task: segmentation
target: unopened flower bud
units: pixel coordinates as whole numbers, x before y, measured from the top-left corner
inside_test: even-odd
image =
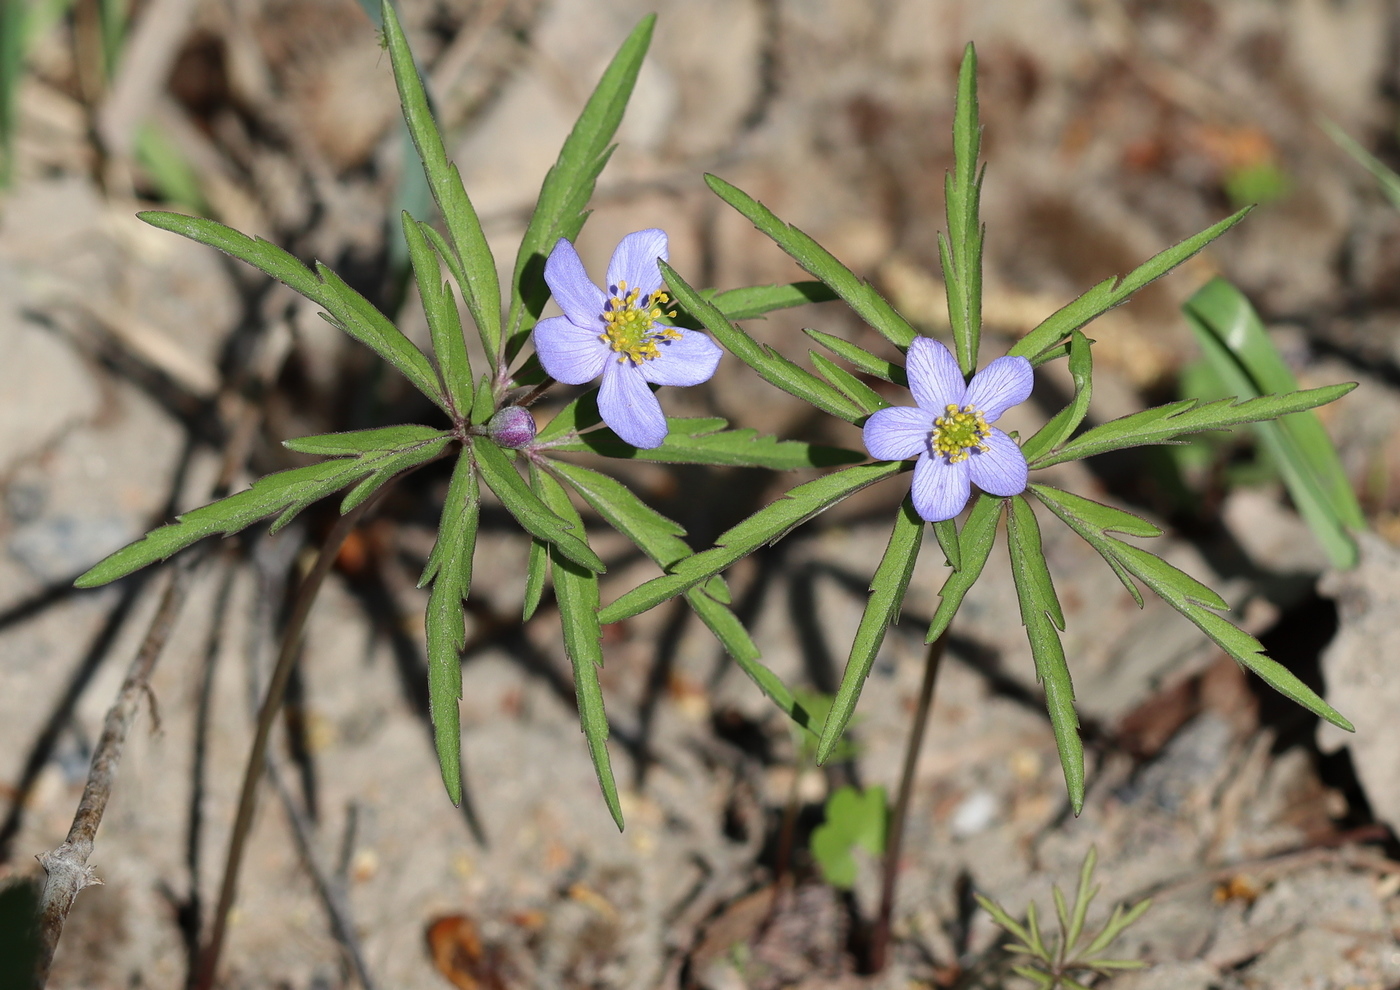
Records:
[[[485,432],[494,442],[503,447],[514,449],[522,448],[534,440],[536,433],[536,423],[530,412],[521,406],[509,405],[498,410],[486,424]]]

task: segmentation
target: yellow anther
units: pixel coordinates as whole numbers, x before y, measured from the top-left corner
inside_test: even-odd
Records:
[[[985,453],[990,449],[985,442],[992,432],[983,414],[973,406],[960,406],[949,403],[945,408],[945,415],[935,418],[930,437],[930,445],[934,454],[943,456],[950,465],[967,459],[974,449]]]
[[[617,353],[619,364],[629,360],[636,364],[659,357],[658,342],[680,339],[680,331],[656,322],[664,315],[675,316],[674,312],[666,313],[659,307],[670,300],[663,291],[642,299],[639,289],[634,288],[629,290],[625,282],[620,281],[601,315],[605,326],[604,332],[598,336]]]

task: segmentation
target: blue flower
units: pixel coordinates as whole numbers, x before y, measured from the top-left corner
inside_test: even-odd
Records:
[[[534,347],[546,372],[560,382],[577,386],[602,376],[597,402],[604,422],[623,440],[639,449],[660,447],[668,432],[666,417],[648,384],[686,386],[703,383],[714,375],[722,350],[703,333],[659,323],[670,300],[665,292],[657,261],[668,257],[666,233],[655,228],[627,234],[614,251],[608,269],[606,294],[591,282],[573,245],[560,238],[545,264],[545,279],[565,315],[541,320],[534,329]]]
[[[970,482],[989,494],[1005,497],[1021,493],[1027,485],[1028,467],[1020,448],[1007,434],[990,426],[1006,411],[1029,397],[1033,382],[1031,365],[1025,358],[1006,356],[994,360],[965,384],[956,359],[942,342],[922,337],[914,339],[907,354],[907,375],[917,407],[890,407],[871,414],[862,431],[868,453],[878,460],[902,460],[917,457],[912,486],[913,507],[926,521],[935,522],[953,518],[962,510],[970,495]]]

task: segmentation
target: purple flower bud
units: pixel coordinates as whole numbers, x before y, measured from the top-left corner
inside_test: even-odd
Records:
[[[485,425],[486,434],[496,443],[503,447],[514,449],[522,448],[534,440],[537,430],[535,420],[529,411],[521,406],[509,405],[498,410]]]

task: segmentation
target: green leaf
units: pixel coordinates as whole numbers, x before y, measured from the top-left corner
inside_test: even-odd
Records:
[[[1090,904],[1098,892],[1098,887],[1091,888],[1093,875],[1097,862],[1096,846],[1091,846],[1082,865],[1074,903],[1075,907],[1071,918],[1061,920],[1065,930],[1065,946],[1067,951],[1072,950],[1077,944],[1082,933]]]
[[[1092,366],[1091,341],[1076,329],[1071,335],[1069,349],[1069,369],[1073,380],[1074,390],[1072,401],[1022,445],[1022,453],[1028,463],[1067,440],[1083,421],[1087,414],[1092,392]]]
[[[1356,161],[1369,171],[1379,184],[1383,193],[1393,206],[1400,210],[1400,176],[1353,139],[1334,123],[1326,118],[1321,118],[1317,121],[1324,131],[1345,151]]]
[[[426,614],[426,632],[429,673],[428,677],[430,712],[443,782],[454,804],[461,804],[460,717],[458,703],[462,695],[461,652],[465,644],[465,625],[463,607],[470,589],[480,505],[479,487],[470,455],[464,450],[458,457],[443,508],[438,534],[419,586],[432,582]]]
[[[816,757],[817,764],[825,763],[840,740],[855,709],[865,682],[890,625],[897,621],[922,541],[924,521],[914,509],[911,498],[907,496],[897,515],[886,550],[869,585],[870,595],[851,646],[841,683],[823,727]]]
[[[689,557],[675,565],[671,573],[644,583],[621,596],[602,610],[601,621],[611,623],[640,613],[704,581],[765,544],[775,542],[793,528],[856,491],[908,469],[908,462],[882,462],[852,467],[796,487],[720,536],[715,547]]]
[[[815,351],[809,351],[809,358],[820,375],[839,390],[867,415],[892,405],[872,388],[850,373]]]
[[[480,426],[490,420],[496,411],[495,396],[491,387],[491,375],[483,374],[479,382],[473,398],[470,421],[472,426]]]
[[[843,339],[811,328],[804,328],[803,332],[819,344],[850,363],[866,374],[903,386],[908,387],[907,373],[904,367],[882,359],[861,347]]]
[[[1134,446],[1168,443],[1184,435],[1266,420],[1328,403],[1352,391],[1357,383],[1343,383],[1279,395],[1266,395],[1244,400],[1226,399],[1203,404],[1193,399],[1182,400],[1134,413],[1099,425],[1030,463],[1032,470]]]
[[[421,78],[392,4],[385,0],[382,5],[383,35],[391,60],[405,120],[424,169],[433,198],[442,214],[452,249],[443,255],[458,262],[450,266],[494,368],[501,343],[501,302],[496,265],[475,210],[465,190],[457,167],[448,162]]]
[[[1022,618],[1035,661],[1037,678],[1044,686],[1047,707],[1074,813],[1078,816],[1083,806],[1085,777],[1083,751],[1074,704],[1073,689],[1059,633],[1064,627],[1064,618],[1047,568],[1038,524],[1033,509],[1022,495],[1011,498],[1008,522],[1008,546]]]
[[[1107,560],[1126,584],[1129,574],[1141,581],[1168,604],[1200,628],[1205,634],[1243,666],[1257,674],[1277,691],[1317,715],[1348,731],[1353,731],[1352,725],[1286,668],[1265,655],[1259,641],[1207,609],[1224,609],[1228,606],[1220,596],[1200,582],[1155,555],[1110,536],[1084,511],[1083,504],[1096,505],[1088,500],[1044,485],[1032,485],[1032,489],[1038,498]],[[1101,517],[1106,513],[1130,519],[1136,518],[1104,506],[1096,506],[1091,515]]]
[[[965,376],[976,371],[981,326],[983,227],[978,216],[982,177],[977,168],[981,133],[977,97],[977,60],[974,46],[968,42],[960,68],[954,118],[954,170],[945,177],[945,196],[948,236],[938,239],[947,292],[948,311],[959,364]]]
[[[859,845],[877,857],[884,852],[888,825],[888,806],[884,788],[877,785],[863,791],[848,785],[835,790],[825,802],[825,822],[814,830],[810,842],[810,848],[826,882],[840,889],[849,889],[855,885],[857,867],[851,853]]]
[[[575,527],[554,512],[525,483],[503,450],[485,438],[478,437],[473,439],[472,448],[482,479],[524,529],[533,536],[546,541],[571,561],[594,573],[603,573],[607,568],[585,541],[581,526]]]
[[[712,293],[708,291],[701,293],[729,320],[734,321],[759,317],[771,311],[813,303],[819,303],[836,300],[837,296],[824,284],[813,280],[793,283],[746,287]]]
[[[1004,500],[984,493],[978,495],[958,537],[963,565],[949,576],[940,590],[940,602],[926,636],[926,642],[931,643],[947,629],[967,593],[979,577],[994,544],[997,518]]]
[[[718,196],[752,222],[756,228],[771,238],[803,268],[825,283],[867,323],[902,349],[907,347],[916,335],[909,323],[868,283],[860,279],[811,237],[794,226],[786,224],[759,202],[723,179],[707,174],[704,180]]]
[[[1049,486],[1032,484],[1030,488],[1034,494],[1094,548],[1108,564],[1141,609],[1144,603],[1141,593],[1129,573],[1116,558],[1108,545],[1107,530],[1145,538],[1160,536],[1163,532],[1158,527],[1134,515]]]
[[[549,446],[551,441],[600,425],[602,421],[597,405],[597,388],[595,387],[567,403],[548,423],[536,433],[536,447]],[[671,420],[672,425],[678,421]]]
[[[867,456],[853,451],[796,441],[781,441],[752,429],[725,430],[726,421],[720,418],[672,419],[667,439],[657,448],[639,449],[621,440],[609,429],[594,430],[566,443],[546,444],[549,450],[560,452],[589,452],[616,458],[662,462],[757,467],[779,470],[836,466],[867,460]],[[562,413],[543,431],[559,435],[555,427]]]
[[[346,514],[362,503],[381,487],[399,474],[432,460],[441,455],[451,440],[450,435],[443,435],[403,449],[388,449],[373,456],[360,459],[363,466],[372,467],[372,472],[347,493],[340,505],[340,514]],[[279,519],[277,525],[284,525],[286,520]]]
[[[286,442],[292,449],[353,455],[263,476],[248,489],[176,517],[176,521],[161,527],[105,558],[75,581],[77,588],[98,587],[171,555],[205,537],[216,534],[232,535],[265,518],[276,516],[272,531],[280,529],[304,508],[327,495],[367,478],[375,482],[372,487],[355,497],[352,507],[394,474],[438,457],[452,437],[446,433],[417,425],[302,438]]]
[[[322,279],[319,302],[327,309],[331,322],[373,350],[405,376],[424,394],[450,415],[451,409],[436,372],[426,356],[385,316],[366,299],[342,280],[335,272],[318,262],[315,269]]]
[[[932,524],[936,538],[945,556],[945,562],[956,571],[961,568],[961,548],[956,525],[954,519],[947,519]]]
[[[1035,364],[1041,364],[1040,355],[1066,339],[1074,330],[1079,329],[1108,310],[1124,302],[1140,289],[1184,262],[1241,220],[1252,207],[1247,207],[1203,231],[1156,255],[1121,279],[1111,276],[1054,313],[1007,351],[1010,355],[1027,357]]]
[[[594,90],[543,183],[534,212],[521,243],[514,268],[511,303],[507,323],[506,357],[511,360],[521,350],[550,293],[542,277],[545,260],[560,238],[574,240],[587,219],[587,205],[599,176],[613,150],[611,143],[622,118],[651,39],[655,21],[655,14],[644,17],[622,44]]]
[[[473,403],[473,374],[466,348],[455,298],[449,284],[441,282],[438,257],[424,233],[432,228],[418,222],[406,212],[402,215],[403,229],[442,381],[456,421],[468,419]]]
[[[838,390],[776,352],[773,348],[760,344],[731,322],[687,284],[665,261],[659,263],[663,276],[677,301],[732,353],[772,384],[832,415],[853,422],[863,415],[861,409]]]
[[[522,622],[528,622],[534,615],[542,598],[543,590],[548,571],[549,556],[547,543],[532,537],[527,566],[527,572],[522,611]],[[532,463],[532,475],[535,470]]]
[[[572,665],[581,724],[605,801],[620,831],[625,827],[606,743],[610,731],[597,672],[603,663],[600,623],[598,617],[599,593],[597,575],[563,554],[558,543],[551,546],[552,571],[565,648]],[[546,472],[537,472],[543,505],[582,534],[582,522],[562,486]]]
[[[1021,942],[1028,944],[1030,940],[1029,934],[1024,927],[996,902],[979,893],[974,893],[974,898],[980,907],[990,915],[995,923]]]
[[[322,293],[320,280],[301,262],[289,253],[261,238],[252,238],[213,220],[161,211],[144,211],[136,214],[143,222],[215,248],[255,267],[313,301],[321,302]]]
[[[1275,422],[1256,422],[1254,429],[1279,471],[1298,510],[1328,554],[1334,566],[1344,570],[1356,566],[1359,550],[1348,531],[1366,528],[1366,520],[1337,453],[1318,416],[1310,410],[1286,415]],[[1245,398],[1294,392],[1299,385],[1245,296],[1227,281],[1215,277],[1190,298],[1182,307],[1213,371],[1218,375],[1227,390]]]

